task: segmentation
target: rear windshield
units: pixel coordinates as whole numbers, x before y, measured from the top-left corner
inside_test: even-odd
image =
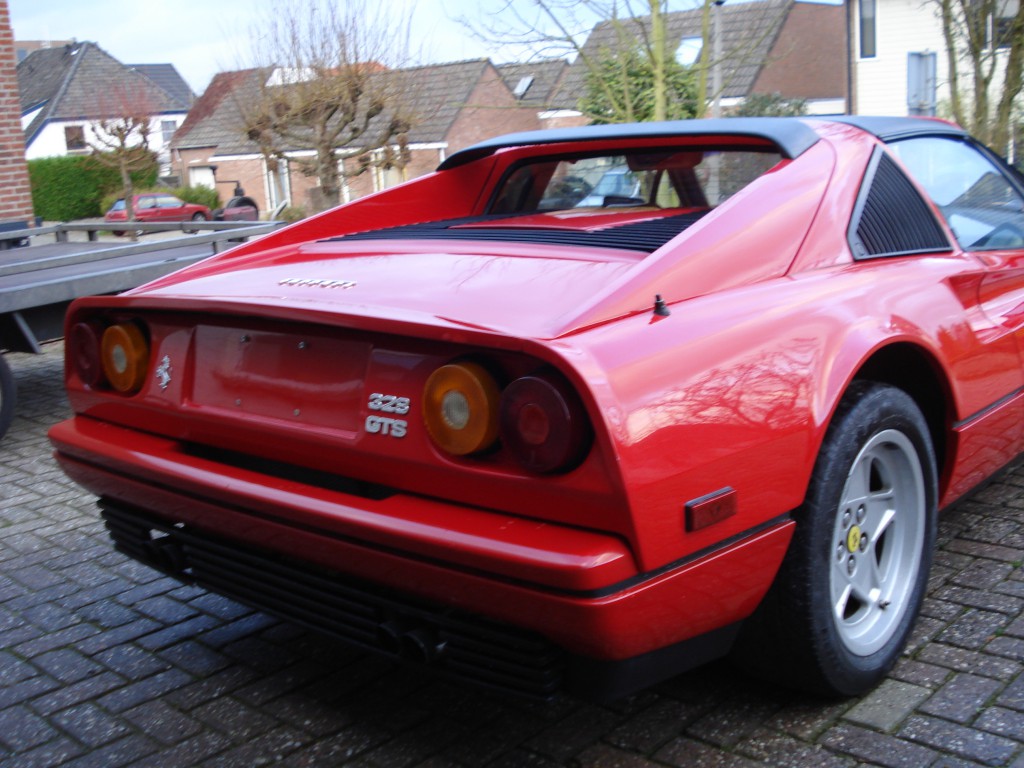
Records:
[[[740,151],[692,149],[535,159],[518,165],[508,173],[492,199],[489,214],[505,214],[595,208],[631,208],[641,207],[703,209],[716,207],[782,160],[778,153],[744,149]]]
[[[119,211],[125,209],[125,203],[124,199],[117,199],[109,210],[114,211]]]

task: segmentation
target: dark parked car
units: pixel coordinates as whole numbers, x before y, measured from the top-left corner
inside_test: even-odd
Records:
[[[222,208],[214,210],[213,215],[213,219],[217,221],[257,221],[259,217],[259,211],[257,203],[251,198],[246,196],[235,196],[229,200],[227,204]]]

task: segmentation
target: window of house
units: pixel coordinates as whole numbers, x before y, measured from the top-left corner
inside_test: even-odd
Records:
[[[692,66],[697,62],[700,56],[703,44],[701,37],[683,37],[676,52],[676,59],[678,63],[684,66]]]
[[[991,19],[990,42],[991,46],[1002,49],[1009,48],[1012,42],[1012,37],[1014,22],[1019,6],[1019,0],[998,0],[995,16]]]
[[[173,120],[161,120],[161,130],[162,138],[164,145],[169,144],[177,128],[177,123]]]
[[[860,58],[872,58],[877,55],[876,44],[876,0],[859,0],[859,28]]]
[[[85,140],[84,126],[65,126],[64,131],[67,151],[73,151],[86,150],[88,147]]]

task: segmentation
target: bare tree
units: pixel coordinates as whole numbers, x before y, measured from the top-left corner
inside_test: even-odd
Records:
[[[601,121],[616,122],[689,116],[703,117],[707,108],[706,94],[712,101],[729,83],[727,79],[718,84],[717,90],[708,87],[712,72],[725,64],[732,73],[754,58],[761,44],[775,31],[783,10],[781,3],[763,3],[759,19],[717,57],[713,51],[713,0],[674,2],[667,0],[501,0],[496,6],[488,7],[476,18],[464,18],[460,20],[477,38],[506,46],[523,56],[551,57],[558,56],[575,58],[575,67],[583,69],[589,86],[588,102],[603,104]],[[680,65],[675,56],[680,40],[674,21],[682,10],[699,13],[700,55],[685,67],[695,79],[696,103],[679,113],[679,95],[681,90]],[[639,88],[649,90],[650,109],[638,115],[635,105],[642,100]]]
[[[248,138],[258,145],[269,165],[286,160],[319,181],[321,210],[339,204],[343,176],[363,173],[375,165],[394,165],[403,161],[404,137],[411,125],[401,75],[393,70],[408,62],[408,24],[389,11],[387,4],[361,0],[322,4],[314,0],[295,0],[283,7],[278,3],[267,21],[258,32],[256,46],[263,53],[260,68],[265,74],[251,103],[240,104]],[[347,157],[356,159],[343,167],[342,160]]]
[[[91,133],[87,141],[95,161],[119,171],[128,222],[136,220],[134,208],[134,185],[132,173],[152,169],[158,161],[148,145],[151,128],[151,116],[156,112],[147,89],[134,82],[114,83],[104,96],[98,112],[105,116],[94,120],[90,123]],[[130,230],[131,239],[136,240],[136,231]]]
[[[948,63],[948,79],[950,90],[950,105],[953,119],[999,153],[1005,152],[1012,136],[1011,126],[1016,100],[1024,85],[1024,4],[1013,0],[930,0],[941,21]]]

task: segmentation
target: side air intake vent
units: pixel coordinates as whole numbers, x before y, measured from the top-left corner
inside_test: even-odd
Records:
[[[849,240],[855,259],[872,258],[951,250],[950,244],[928,206],[895,162],[884,152],[879,151],[874,157],[865,180],[851,225]]]

